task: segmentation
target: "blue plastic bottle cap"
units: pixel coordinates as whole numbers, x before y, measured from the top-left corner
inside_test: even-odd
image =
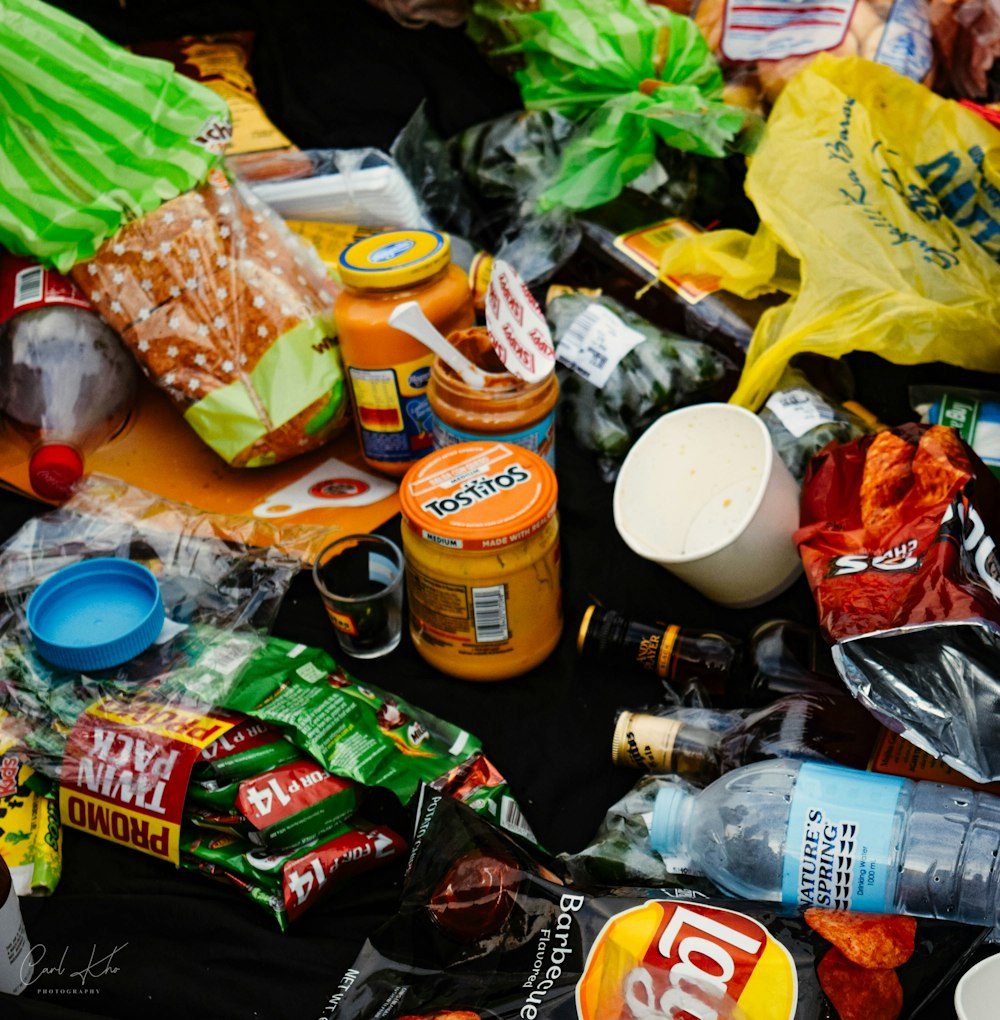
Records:
[[[52,664],[62,668],[78,671],[105,669],[125,662],[142,652],[156,639],[163,626],[165,615],[158,580],[148,568],[127,559],[104,557],[83,561],[61,569],[41,583],[27,602],[27,622],[39,653]]]
[[[683,826],[693,798],[692,794],[678,785],[668,785],[658,791],[655,799],[652,820],[650,824],[650,842],[654,850],[663,854],[673,854],[679,847]]]

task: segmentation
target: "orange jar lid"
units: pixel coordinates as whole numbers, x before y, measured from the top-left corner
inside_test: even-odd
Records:
[[[407,525],[424,538],[447,548],[478,550],[494,549],[520,542],[543,528],[556,511],[557,485],[555,473],[542,457],[522,447],[501,442],[473,441],[444,447],[427,455],[409,468],[401,483],[400,498],[402,516]]]

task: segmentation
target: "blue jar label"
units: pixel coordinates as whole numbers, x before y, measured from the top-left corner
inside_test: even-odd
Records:
[[[434,444],[435,449],[464,442],[491,439],[525,448],[540,455],[555,469],[555,414],[553,410],[540,421],[528,429],[516,432],[504,433],[475,433],[455,428],[443,422],[436,414],[432,415]]]
[[[895,855],[893,828],[898,799],[905,779],[848,770],[839,767],[808,762],[802,764],[791,800],[782,878],[782,902],[789,904],[879,912],[889,911],[889,867]]]

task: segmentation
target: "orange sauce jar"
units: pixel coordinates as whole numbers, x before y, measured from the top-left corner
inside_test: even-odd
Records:
[[[483,327],[475,327],[450,334],[449,340],[466,358],[486,373],[487,383],[484,389],[473,388],[439,358],[433,360],[427,394],[432,416],[434,445],[438,448],[457,443],[481,439],[494,439],[524,447],[544,457],[551,466],[555,467],[555,411],[560,388],[555,373],[538,382],[527,382],[507,371],[492,347],[487,330]]]
[[[397,304],[416,300],[427,317],[445,335],[474,324],[473,300],[466,273],[452,262],[449,237],[432,230],[396,230],[370,235],[346,247],[339,257],[338,271],[344,287],[334,303],[334,315],[343,360],[350,380],[359,440],[366,463],[378,471],[402,476],[410,465],[432,449],[431,417],[426,393],[433,355],[427,347],[387,322]]]
[[[467,680],[494,681],[519,676],[541,663],[556,648],[563,626],[556,475],[543,458],[519,446],[491,441],[457,443],[435,451],[410,468],[399,486],[411,637],[420,656],[441,672]]]

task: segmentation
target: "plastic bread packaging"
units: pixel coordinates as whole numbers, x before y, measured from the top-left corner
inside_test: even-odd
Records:
[[[125,225],[89,259],[75,266],[70,275],[134,354],[150,380],[164,391],[202,440],[232,466],[251,467],[280,462],[325,444],[349,421],[349,407],[332,319],[334,287],[314,249],[287,228],[280,217],[243,186],[216,169],[206,183],[162,204],[159,208]]]

